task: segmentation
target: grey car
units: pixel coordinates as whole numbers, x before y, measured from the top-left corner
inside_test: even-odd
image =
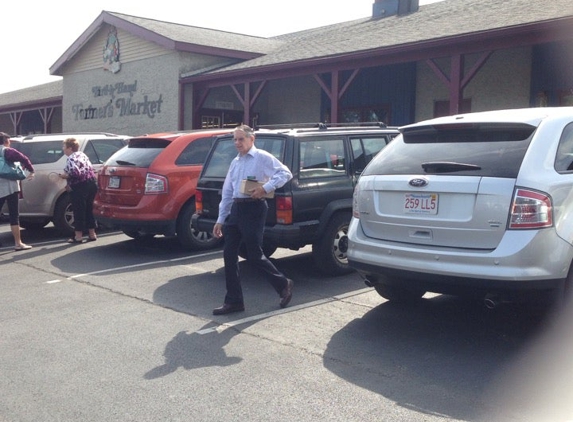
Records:
[[[35,179],[21,181],[22,194],[19,202],[20,222],[21,227],[28,229],[39,229],[52,222],[56,228],[67,235],[73,233],[73,214],[69,196],[65,189],[66,182],[57,175],[63,171],[67,158],[64,154],[62,148],[63,141],[69,137],[75,137],[79,142],[81,150],[87,155],[97,171],[101,168],[103,164],[113,153],[127,145],[127,136],[104,133],[70,133],[62,134],[33,135],[15,138],[11,138],[11,147],[20,151],[30,159],[35,169]]]
[[[405,302],[418,300],[427,292],[451,294],[477,294],[483,297],[487,306],[492,307],[503,301],[532,300],[550,297],[571,287],[573,251],[573,107],[504,110],[466,114],[434,119],[402,127],[401,134],[366,167],[355,189],[353,201],[353,216],[349,229],[348,261],[382,297],[392,301]]]

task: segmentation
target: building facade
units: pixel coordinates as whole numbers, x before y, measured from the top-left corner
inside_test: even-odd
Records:
[[[547,2],[482,0],[448,0],[419,7],[416,0],[374,0],[372,15],[362,19],[270,38],[254,37],[158,21],[104,11],[50,69],[50,74],[62,76],[62,81],[0,95],[0,130],[13,134],[52,132],[102,131],[132,135],[164,131],[231,126],[244,122],[253,125],[320,122],[341,123],[364,121],[382,121],[392,125],[402,125],[438,116],[460,112],[535,106],[573,106],[573,4],[568,0]]]

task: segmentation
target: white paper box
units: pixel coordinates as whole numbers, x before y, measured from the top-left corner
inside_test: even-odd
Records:
[[[246,195],[250,195],[249,189],[250,191],[258,186],[261,186],[265,183],[249,180],[242,180],[241,182],[240,189],[240,193]],[[274,196],[274,191],[272,191],[263,196],[266,198],[273,198]]]

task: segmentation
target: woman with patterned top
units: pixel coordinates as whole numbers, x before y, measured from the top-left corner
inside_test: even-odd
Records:
[[[15,242],[15,251],[30,250],[32,246],[26,244],[21,241],[20,227],[19,222],[19,204],[20,182],[18,181],[0,178],[0,210],[6,202],[8,206],[10,228]],[[29,172],[27,179],[32,179],[34,176],[34,169],[28,157],[17,150],[10,147],[10,135],[0,131],[0,153],[6,161],[13,162],[20,162],[24,169]]]
[[[96,223],[93,213],[93,204],[97,191],[96,176],[92,164],[87,156],[83,152],[79,151],[79,142],[74,138],[67,138],[63,144],[63,152],[68,157],[64,169],[64,173],[59,176],[67,181],[67,189],[70,194],[71,202],[73,210],[75,235],[67,241],[70,244],[83,243],[83,234],[86,229],[88,232],[88,241],[93,241],[97,240],[95,231]]]

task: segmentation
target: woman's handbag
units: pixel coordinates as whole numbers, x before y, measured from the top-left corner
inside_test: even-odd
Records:
[[[0,178],[12,180],[25,180],[26,176],[23,169],[19,163],[12,163],[5,160],[4,155],[2,150],[2,154],[0,154]]]

